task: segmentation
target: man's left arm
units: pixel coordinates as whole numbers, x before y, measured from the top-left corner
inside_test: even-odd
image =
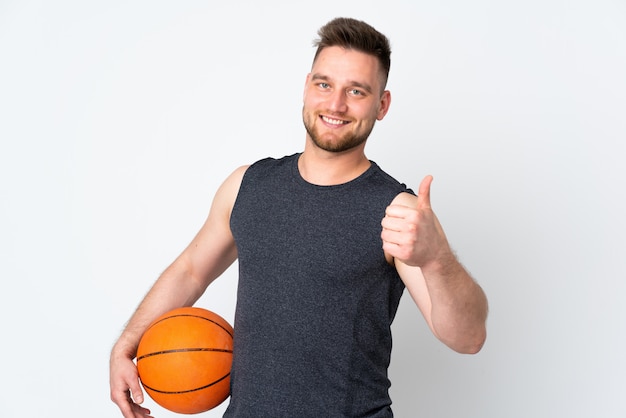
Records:
[[[381,235],[385,252],[393,261],[399,274],[413,299],[424,316],[433,333],[448,346],[457,352],[472,354],[480,351],[486,338],[486,323],[488,304],[484,292],[457,259],[451,249],[444,232],[430,205],[430,187],[433,177],[427,176],[421,183],[417,197],[407,193],[399,194],[387,209],[385,217],[382,222],[383,229]]]

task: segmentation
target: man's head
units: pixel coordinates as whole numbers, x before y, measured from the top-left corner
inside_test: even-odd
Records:
[[[340,18],[331,21],[319,30],[320,39],[316,41],[317,49],[311,70],[307,76],[303,100],[303,119],[310,145],[323,150],[336,153],[362,150],[377,120],[382,120],[388,111],[391,99],[390,93],[385,88],[389,66],[389,43],[386,37],[365,23],[354,19]]]
[[[365,22],[350,18],[335,18],[319,29],[318,34],[319,38],[314,43],[317,49],[313,62],[314,64],[321,51],[327,47],[336,46],[346,49],[351,49],[371,55],[377,58],[380,66],[382,88],[384,89],[386,85],[390,69],[390,60],[391,50],[389,41],[386,36],[381,33]]]

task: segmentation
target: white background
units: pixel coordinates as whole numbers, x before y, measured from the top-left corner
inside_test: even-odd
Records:
[[[311,43],[318,27],[337,15],[364,19],[389,36],[393,47],[391,76],[392,106],[387,118],[376,126],[368,144],[368,156],[397,178],[415,189],[424,175],[433,174],[432,202],[459,257],[487,292],[491,308],[486,346],[476,357],[455,354],[434,339],[406,294],[394,325],[394,351],[390,373],[396,417],[626,417],[626,310],[625,204],[626,77],[626,4],[622,1],[376,1],[258,2],[156,1],[0,0],[0,297],[2,380],[0,412],[1,417],[121,417],[108,396],[108,353],[123,326],[156,277],[186,245],[203,222],[216,188],[234,168],[266,156],[278,157],[302,150],[304,138],[300,114],[303,83],[314,53]],[[232,268],[213,285],[197,305],[216,311],[232,322],[237,268]],[[145,402],[160,417],[175,417],[149,400]],[[200,416],[219,417],[223,406]]]

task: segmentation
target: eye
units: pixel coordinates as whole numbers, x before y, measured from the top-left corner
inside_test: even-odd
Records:
[[[356,96],[363,96],[364,94],[364,92],[358,89],[349,89],[348,92],[349,95]]]
[[[326,89],[330,88],[330,85],[329,84],[325,82],[322,82],[317,85],[322,89]]]

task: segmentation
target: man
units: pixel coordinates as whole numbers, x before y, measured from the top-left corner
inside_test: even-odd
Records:
[[[133,359],[143,331],[157,316],[176,307],[193,305],[211,283],[238,258],[240,275],[234,326],[235,342],[231,383],[231,398],[225,417],[391,417],[387,372],[391,349],[391,324],[405,287],[409,292],[434,334],[449,347],[461,353],[478,353],[486,337],[487,302],[484,293],[456,259],[430,204],[431,175],[422,180],[417,196],[366,158],[363,147],[376,121],[384,118],[390,106],[391,94],[385,90],[390,64],[389,40],[366,23],[352,19],[337,18],[321,28],[312,68],[305,81],[303,115],[307,135],[303,152],[278,159],[266,159],[234,171],[218,189],[206,221],[191,243],[157,280],[128,323],[110,355],[111,397],[126,418],[150,416],[148,410],[138,405],[144,400]]]

